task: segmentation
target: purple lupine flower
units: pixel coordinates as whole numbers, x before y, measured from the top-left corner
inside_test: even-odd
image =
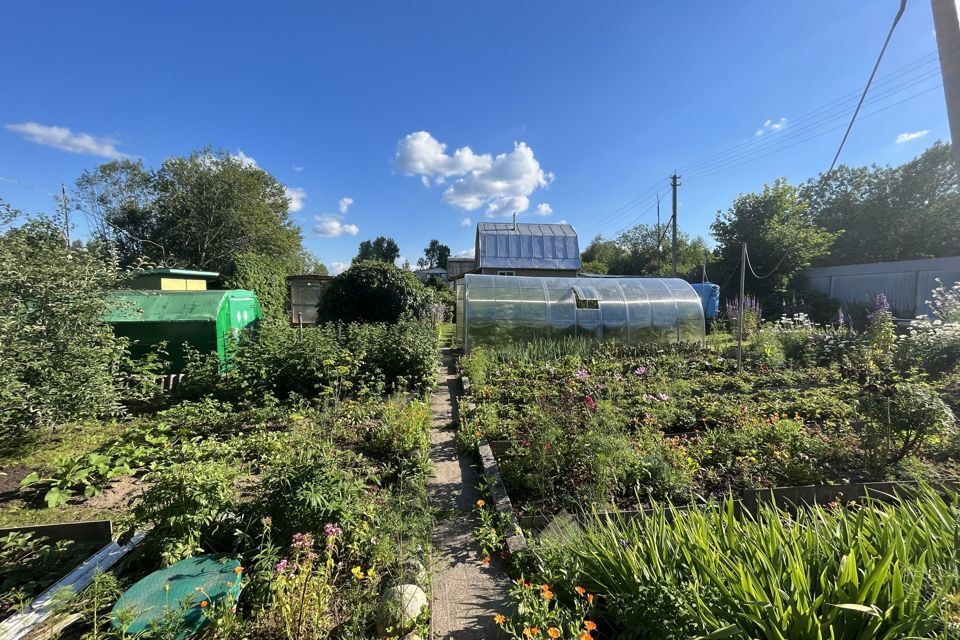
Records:
[[[331,523],[327,523],[324,528],[324,533],[329,537],[334,537],[339,535],[342,533],[342,529],[338,526]]]
[[[889,312],[891,307],[885,293],[878,293],[874,302],[871,306],[871,311],[867,313],[867,319],[871,321],[879,314],[885,312]]]

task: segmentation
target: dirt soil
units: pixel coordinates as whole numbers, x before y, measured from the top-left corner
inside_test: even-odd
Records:
[[[19,482],[34,470],[27,467],[18,465],[10,465],[8,466],[0,466],[0,504],[6,503],[19,497],[20,486]]]
[[[99,510],[121,510],[129,508],[133,502],[140,498],[147,489],[148,483],[138,477],[124,476],[114,481],[102,492],[83,502],[84,507]]]

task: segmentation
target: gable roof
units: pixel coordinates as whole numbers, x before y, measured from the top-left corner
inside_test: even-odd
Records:
[[[482,222],[477,224],[476,253],[478,266],[493,268],[576,270],[580,269],[580,257],[577,234],[570,224],[499,223],[489,222]]]

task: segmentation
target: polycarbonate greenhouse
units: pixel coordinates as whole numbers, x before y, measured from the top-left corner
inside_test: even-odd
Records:
[[[699,295],[686,281],[670,278],[573,278],[502,276],[467,274],[457,283],[457,338],[466,353],[478,345],[566,336],[580,336],[626,343],[657,342],[703,342],[705,333],[703,309]]]

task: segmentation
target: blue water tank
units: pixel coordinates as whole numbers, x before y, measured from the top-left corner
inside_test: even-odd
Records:
[[[692,288],[698,293],[703,307],[705,319],[716,319],[719,311],[720,289],[719,285],[707,282],[703,283],[691,283]]]

